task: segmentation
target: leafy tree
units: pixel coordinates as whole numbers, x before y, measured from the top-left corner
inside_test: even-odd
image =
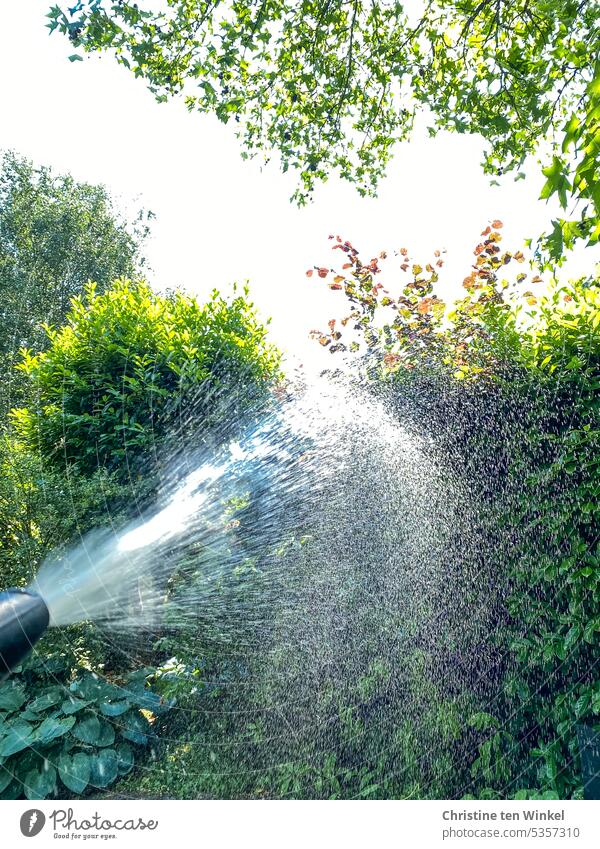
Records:
[[[46,327],[50,347],[38,355],[26,351],[20,367],[31,381],[35,402],[27,407],[12,411],[16,432],[27,448],[62,468],[73,463],[85,474],[93,474],[100,466],[127,476],[130,462],[155,452],[176,427],[179,439],[187,431],[206,433],[210,425],[224,427],[224,411],[238,418],[246,405],[259,397],[278,373],[279,354],[266,340],[266,328],[257,320],[245,291],[228,302],[214,290],[206,305],[182,294],[158,295],[145,283],[119,279],[105,293],[98,293],[94,284],[87,284],[84,295],[73,298],[65,325],[57,329]]]
[[[141,8],[127,0],[82,0],[69,9],[56,5],[49,11],[49,28],[67,34],[73,45],[87,51],[112,51],[119,62],[147,81],[159,101],[183,93],[188,108],[215,113],[223,121],[236,120],[246,157],[262,150],[278,152],[284,170],[295,167],[301,174],[296,199],[304,201],[316,183],[333,171],[357,184],[361,192],[372,192],[385,169],[395,143],[410,136],[416,111],[424,111],[432,135],[441,129],[481,134],[488,143],[484,161],[486,173],[519,172],[527,156],[542,149],[547,182],[541,196],[557,195],[564,210],[578,203],[576,216],[555,221],[546,245],[554,261],[580,236],[596,243],[600,235],[600,196],[597,189],[600,109],[600,67],[598,63],[600,6],[580,0],[427,0],[413,17],[395,0],[365,3],[360,0],[277,2],[198,0],[172,0],[166,9]]]
[[[37,168],[29,161],[10,152],[4,154],[0,174],[0,354],[2,361],[0,372],[2,406],[6,407],[18,392],[16,372],[11,368],[21,347],[41,348],[46,338],[40,323],[61,324],[70,307],[70,297],[81,293],[87,280],[94,280],[100,292],[120,275],[136,276],[143,263],[139,248],[148,229],[142,212],[136,222],[127,222],[117,214],[105,187],[76,182],[70,175],[57,175],[48,167]]]

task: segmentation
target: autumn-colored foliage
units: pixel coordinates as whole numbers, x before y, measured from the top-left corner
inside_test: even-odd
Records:
[[[526,258],[522,251],[512,252],[501,248],[503,222],[496,219],[486,226],[473,252],[474,259],[462,284],[467,294],[450,305],[441,296],[440,269],[444,266],[443,251],[436,250],[431,260],[424,265],[412,260],[406,247],[394,252],[392,261],[385,251],[365,262],[354,245],[338,236],[329,236],[334,242],[332,249],[346,254],[340,269],[316,266],[306,272],[309,277],[316,271],[330,289],[343,292],[350,306],[350,311],[340,319],[329,321],[328,331],[314,330],[311,335],[332,353],[366,350],[380,358],[384,369],[412,368],[435,355],[439,361],[453,368],[458,378],[492,368],[492,349],[485,343],[491,331],[489,321],[494,314],[497,321],[502,317],[509,324],[524,306],[535,307],[538,299],[534,291],[523,289],[529,274],[515,270],[514,264],[523,264]],[[529,281],[532,285],[542,283],[543,279],[537,272]],[[386,277],[395,276],[392,283],[383,283],[384,270]],[[486,323],[480,320],[485,311]]]

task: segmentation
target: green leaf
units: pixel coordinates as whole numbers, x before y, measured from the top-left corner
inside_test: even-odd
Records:
[[[22,794],[23,790],[22,784],[20,780],[15,779],[6,786],[4,790],[0,791],[0,799],[5,800],[16,800],[20,798]]]
[[[106,700],[117,700],[124,697],[123,689],[115,685],[103,680],[96,676],[92,675],[88,675],[75,682],[71,687],[71,691],[81,698],[95,701]]]
[[[130,740],[135,743],[142,744],[147,743],[148,735],[151,730],[149,723],[143,715],[136,711],[128,714],[124,717],[126,721],[121,727],[121,733],[124,738]]]
[[[480,731],[484,731],[490,729],[496,729],[498,726],[498,721],[495,717],[488,713],[482,712],[478,712],[470,717],[468,721],[469,725]]]
[[[22,686],[16,682],[11,681],[0,684],[0,709],[9,711],[10,712],[18,710],[26,701],[27,697]]]
[[[102,749],[97,756],[92,758],[92,766],[90,778],[90,783],[99,788],[104,788],[113,782],[117,777],[119,760],[115,749]]]
[[[579,697],[575,703],[574,709],[576,717],[579,719],[581,718],[587,713],[591,703],[591,692],[585,692]]]
[[[30,723],[18,720],[11,725],[6,735],[0,742],[0,757],[7,757],[20,751],[28,747],[33,737],[34,729]]]
[[[47,717],[35,731],[34,739],[36,743],[47,744],[65,734],[72,728],[75,723],[75,717],[71,716],[69,717],[59,718]]]
[[[553,226],[552,233],[546,238],[546,245],[552,259],[557,261],[562,257],[564,244],[562,228],[560,222],[556,220],[552,222]]]
[[[13,774],[10,768],[5,766],[0,766],[0,793],[5,790],[14,778]]]
[[[26,775],[23,782],[23,789],[27,798],[32,800],[37,799],[44,799],[54,791],[56,787],[56,770],[48,761],[44,761],[41,769],[32,769]]]
[[[115,731],[113,726],[108,722],[99,720],[100,727],[96,745],[99,747],[105,747],[113,744],[115,737]]]
[[[131,703],[125,699],[120,701],[101,703],[99,707],[102,713],[107,716],[118,716],[130,709]]]
[[[55,687],[42,694],[27,704],[27,710],[38,713],[58,703],[61,699],[64,692],[63,688]]]
[[[132,748],[127,744],[121,743],[117,745],[116,750],[118,758],[118,767],[119,775],[124,775],[130,772],[134,764],[134,756]]]
[[[80,794],[84,791],[89,782],[92,769],[92,757],[86,753],[82,752],[77,752],[72,758],[64,752],[59,759],[58,767],[60,779],[66,787],[75,793]]]
[[[79,720],[72,730],[72,735],[79,740],[84,743],[92,745],[97,745],[101,730],[100,722],[97,717],[87,711],[83,718]]]
[[[85,701],[74,697],[70,697],[61,704],[61,709],[64,714],[69,715],[73,714],[83,709],[92,703],[91,701]]]

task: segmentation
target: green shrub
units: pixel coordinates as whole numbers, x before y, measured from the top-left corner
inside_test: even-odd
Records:
[[[48,347],[42,354],[23,353],[22,370],[29,385],[30,405],[13,412],[14,431],[4,436],[0,445],[0,585],[28,584],[47,552],[67,544],[96,525],[119,524],[151,496],[157,482],[157,461],[174,433],[178,449],[187,436],[208,439],[241,425],[246,415],[268,397],[268,389],[279,374],[279,354],[266,342],[266,329],[257,321],[245,291],[228,301],[214,292],[205,306],[181,294],[157,295],[144,283],[119,280],[102,295],[90,283],[83,298],[74,298],[66,326],[47,329]],[[32,661],[0,687],[0,785],[4,796],[38,798],[104,788],[130,770],[134,760],[153,739],[156,722],[148,723],[148,711],[157,716],[165,708],[164,699],[145,687],[148,668],[137,683],[123,674],[124,658],[90,624],[70,628],[64,636],[69,649],[58,646],[52,633],[46,634],[39,648],[44,663]],[[112,672],[118,683],[99,680],[91,671]],[[150,655],[146,646],[145,662],[159,663],[159,654]],[[137,649],[127,644],[127,667]]]
[[[43,559],[49,551],[65,544],[99,524],[120,523],[131,511],[131,504],[143,493],[145,480],[119,481],[114,473],[101,469],[86,477],[73,466],[66,473],[45,463],[39,455],[33,455],[13,436],[6,434],[0,437],[0,587],[24,585],[31,581]]]
[[[530,400],[530,437],[514,447],[513,477],[521,482],[510,494],[506,520],[516,529],[507,566],[514,588],[507,602],[512,619],[507,643],[514,661],[505,681],[507,726],[517,742],[512,751],[524,759],[531,786],[568,798],[582,794],[577,724],[600,722],[600,672],[598,664],[600,645],[600,544],[598,540],[600,481],[600,406],[597,399],[600,386],[600,291],[593,281],[581,281],[554,292],[542,305],[533,327],[524,339],[523,357],[527,370],[518,391]]]
[[[66,326],[55,329],[48,327],[49,349],[37,355],[25,352],[21,368],[30,379],[34,400],[28,407],[12,411],[16,432],[29,452],[39,453],[60,468],[73,463],[88,476],[101,467],[117,471],[124,478],[131,473],[128,462],[143,454],[146,460],[161,449],[167,436],[177,429],[178,439],[188,431],[197,435],[224,424],[224,415],[234,419],[261,397],[278,372],[279,354],[266,340],[266,328],[257,320],[245,291],[228,302],[215,291],[205,305],[182,294],[158,296],[146,283],[118,279],[108,291],[98,295],[93,284],[88,285],[85,296],[74,298]]]

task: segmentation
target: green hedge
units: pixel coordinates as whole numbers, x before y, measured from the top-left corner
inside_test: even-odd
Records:
[[[127,459],[158,450],[174,429],[204,433],[227,415],[235,416],[270,385],[279,370],[279,354],[266,340],[266,328],[258,321],[245,292],[228,301],[215,291],[204,305],[184,294],[158,295],[146,283],[117,280],[108,291],[98,295],[93,284],[89,284],[83,297],[74,298],[65,326],[47,329],[50,346],[41,354],[25,352],[20,366],[30,379],[34,401],[26,407],[12,412],[15,431],[27,449],[62,467],[72,463],[88,475],[103,467],[127,472]]]

